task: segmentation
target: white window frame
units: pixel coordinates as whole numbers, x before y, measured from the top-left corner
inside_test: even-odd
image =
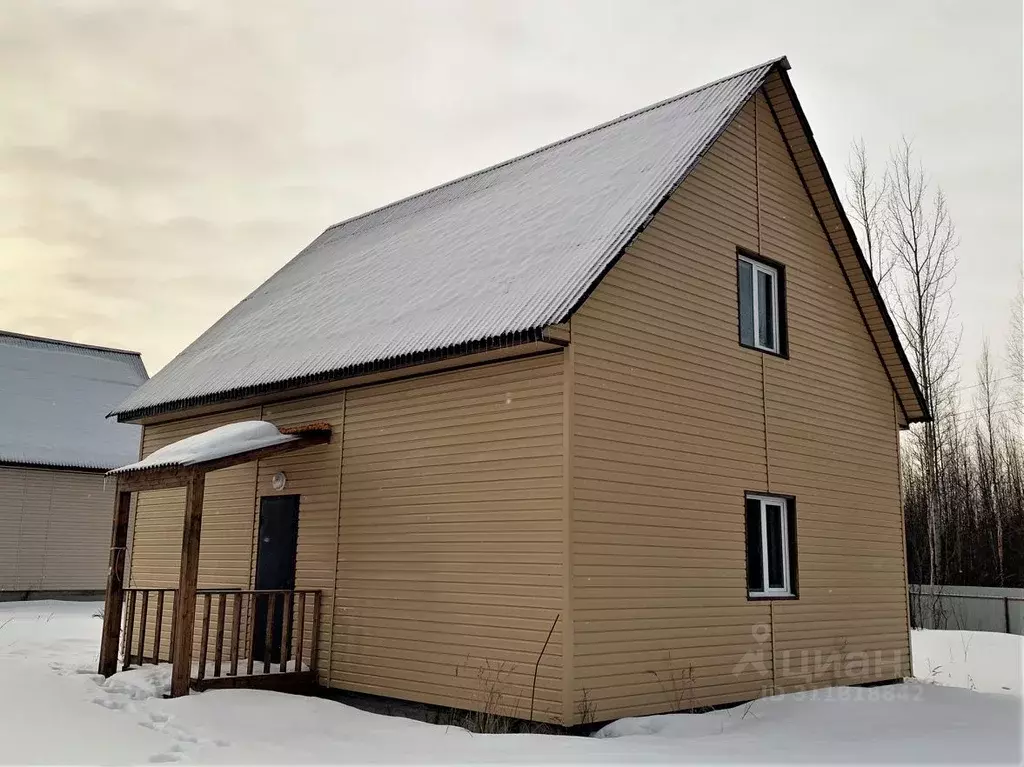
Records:
[[[751,279],[752,301],[753,335],[755,348],[773,353],[779,354],[781,348],[779,330],[780,324],[778,306],[779,284],[779,277],[778,270],[759,261],[745,256],[739,255],[740,260],[750,265],[752,270]],[[772,293],[772,336],[774,340],[774,345],[765,344],[760,337],[760,325],[759,318],[760,314],[758,280],[758,272],[771,276],[773,288]]]
[[[759,502],[760,508],[761,549],[762,569],[762,590],[751,590],[747,593],[752,597],[793,596],[792,587],[790,580],[790,559],[788,525],[788,501],[785,497],[766,495],[752,495],[746,495],[746,500],[755,500]],[[783,587],[769,587],[767,521],[766,504],[781,505],[781,538],[783,561]]]

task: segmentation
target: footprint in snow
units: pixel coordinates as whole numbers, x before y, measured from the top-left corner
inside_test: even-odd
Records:
[[[122,710],[125,708],[127,701],[121,700],[108,696],[98,696],[92,700],[92,702],[105,708],[112,710]]]
[[[209,741],[204,741],[169,721],[170,717],[166,714],[151,712],[147,712],[149,719],[144,721],[139,722],[140,726],[160,732],[176,739],[181,743],[196,745]],[[177,750],[182,746],[175,746]]]

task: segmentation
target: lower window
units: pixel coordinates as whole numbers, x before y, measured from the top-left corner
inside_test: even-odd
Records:
[[[753,598],[786,597],[796,597],[796,537],[795,498],[747,493],[746,498],[746,534],[748,595]]]

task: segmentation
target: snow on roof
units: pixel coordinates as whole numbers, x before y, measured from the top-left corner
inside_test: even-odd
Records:
[[[779,58],[514,159],[331,227],[116,408],[122,419],[254,392],[273,385],[339,377],[372,364],[531,331],[564,321],[665,197],[680,183],[775,66],[789,67]]]
[[[138,456],[140,433],[139,427],[120,424],[106,418],[107,412],[148,378],[139,354],[135,352],[97,347],[0,331],[0,462],[79,468],[110,469]]]
[[[274,424],[263,421],[242,421],[215,428],[180,440],[155,451],[143,460],[112,470],[108,474],[118,474],[135,470],[167,466],[186,466],[239,454],[258,449],[299,440],[298,434],[287,434],[280,432]]]

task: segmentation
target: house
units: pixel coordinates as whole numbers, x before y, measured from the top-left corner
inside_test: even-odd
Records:
[[[104,473],[138,456],[142,428],[108,421],[105,415],[148,377],[138,353],[0,331],[0,600],[47,597],[96,596],[103,593],[115,484],[104,477]]]
[[[331,227],[116,408],[119,421],[144,425],[143,463],[116,473],[121,491],[113,536],[131,549],[127,573],[112,560],[102,672],[116,667],[121,603],[125,600],[124,666],[174,657],[176,693],[223,684],[254,684],[304,674],[331,688],[567,724],[747,700],[770,692],[897,679],[910,673],[907,590],[897,445],[899,429],[928,418],[917,384],[791,86],[786,59],[780,58],[487,169]]]

